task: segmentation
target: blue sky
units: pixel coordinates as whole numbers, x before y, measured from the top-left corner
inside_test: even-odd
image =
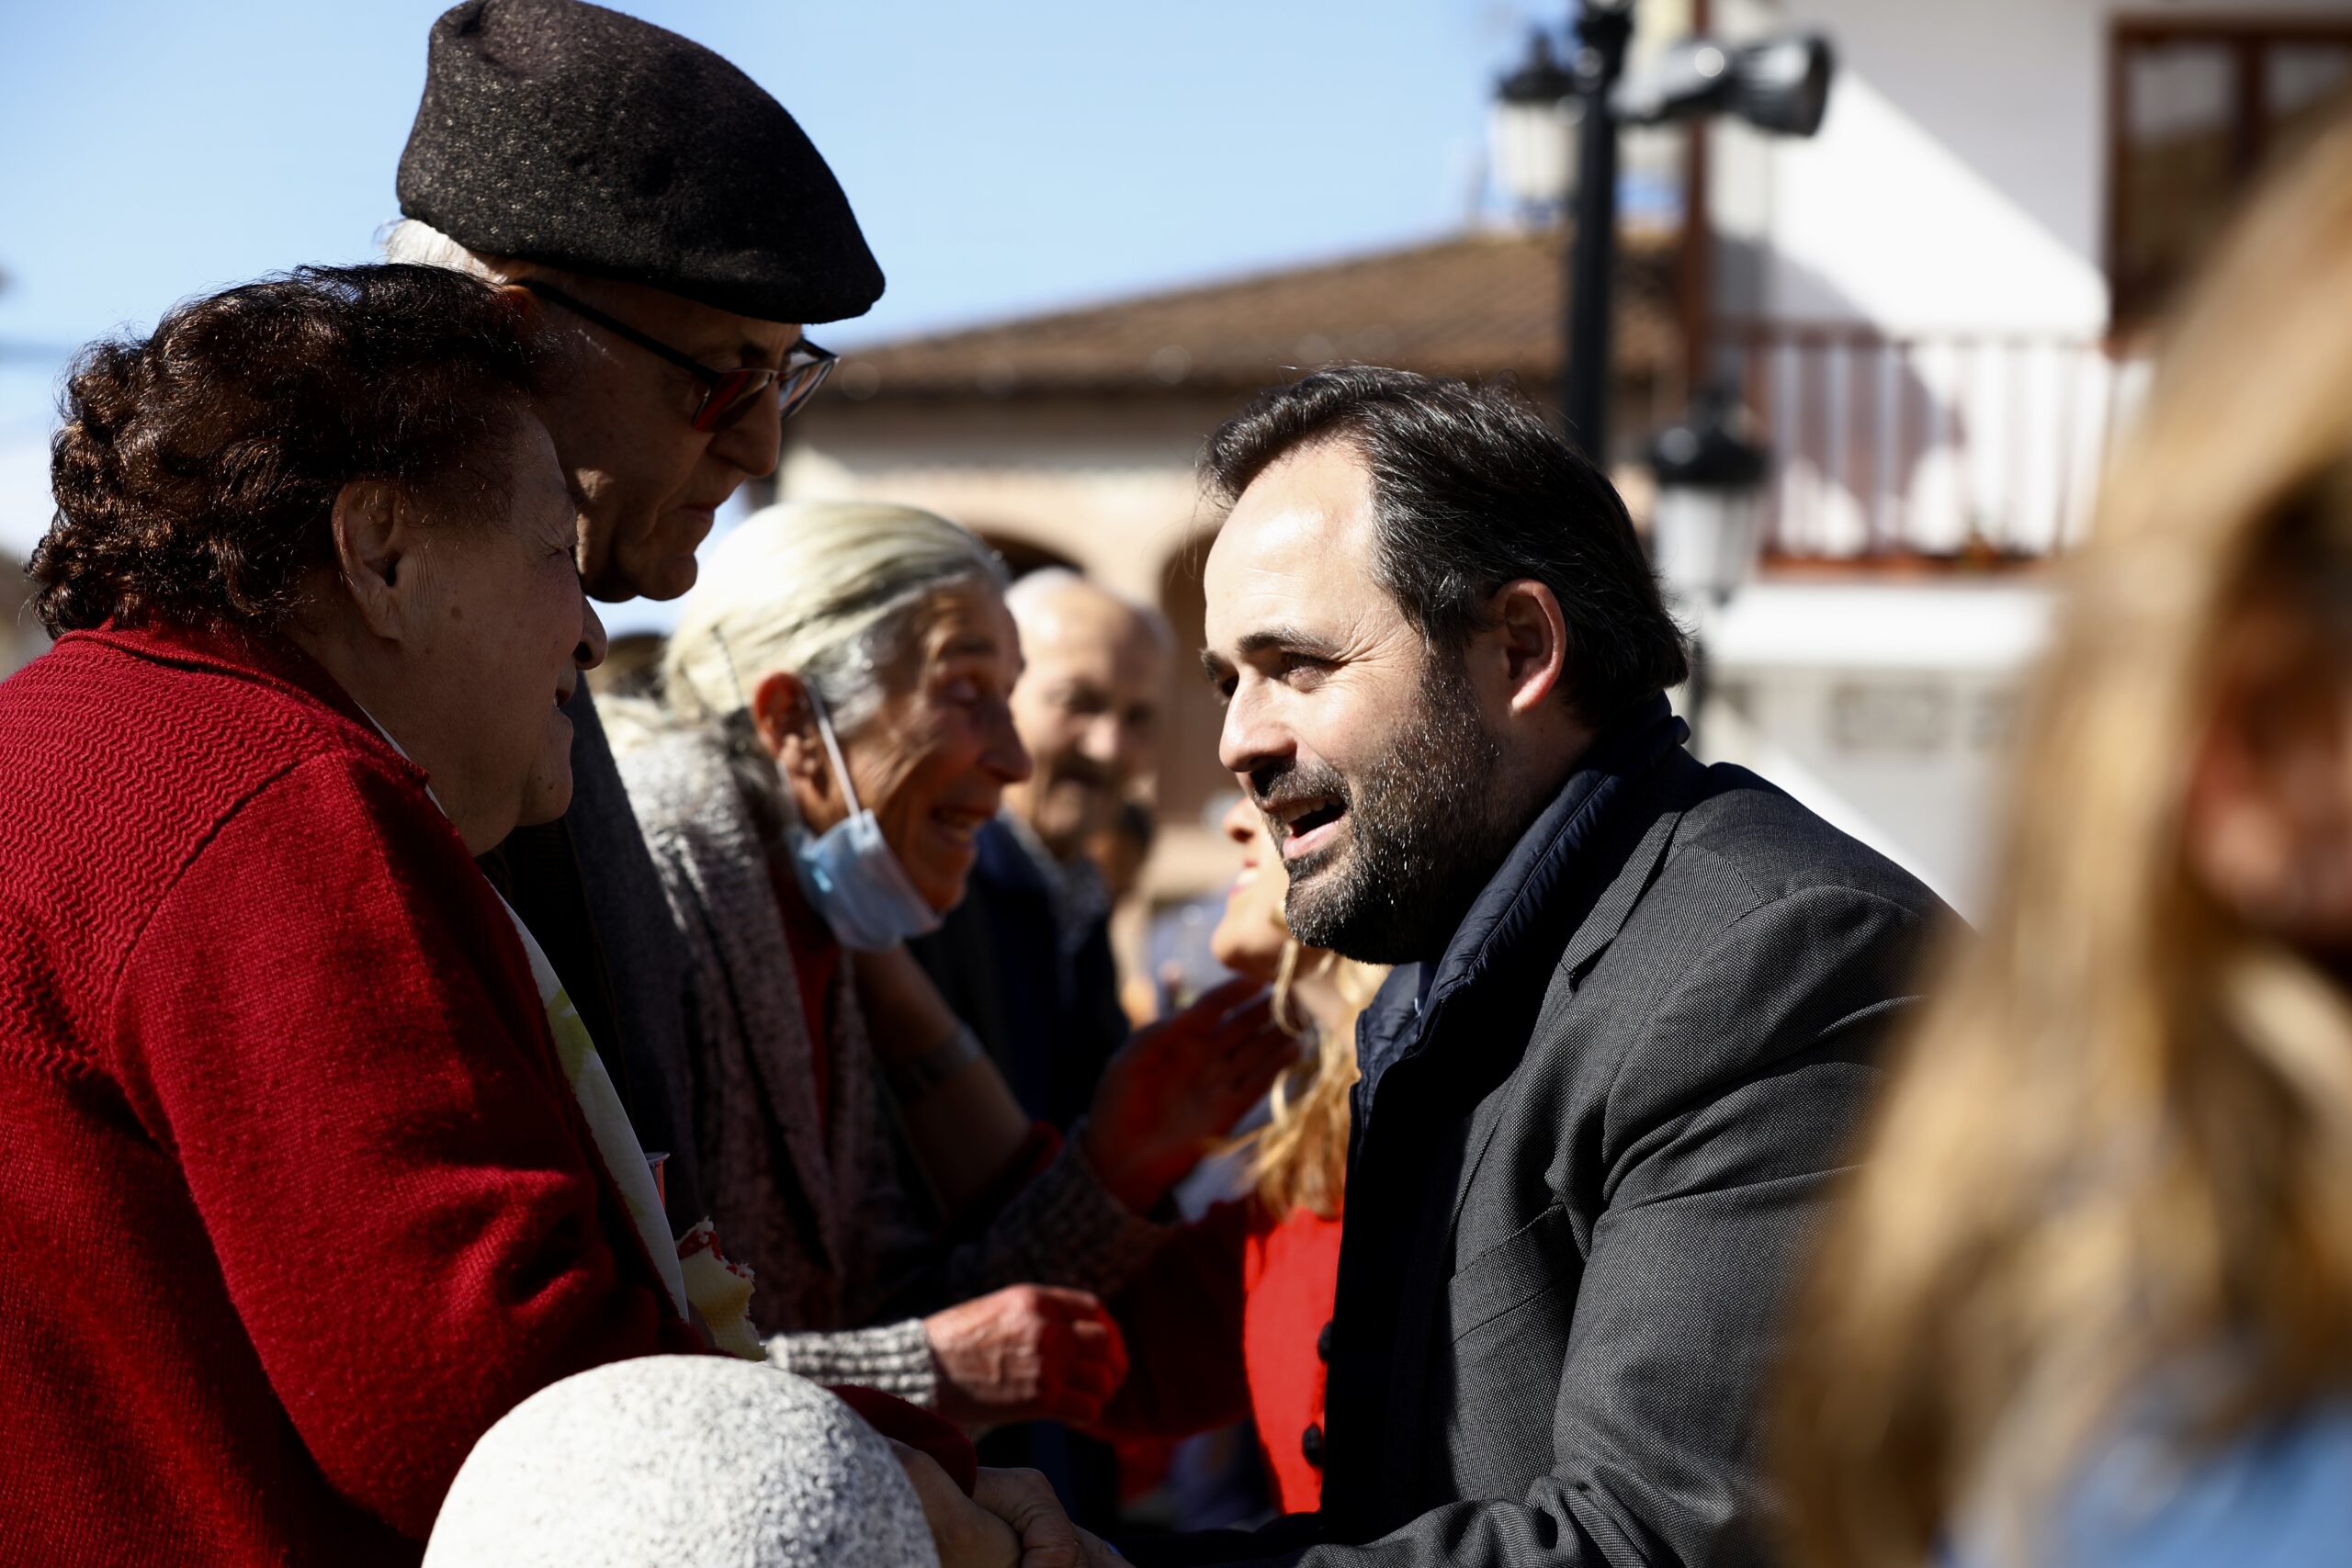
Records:
[[[629,0],[621,7],[715,47],[774,93],[797,116],[839,175],[890,282],[874,313],[823,333],[833,347],[1394,243],[1459,227],[1477,196],[1487,94],[1533,17],[1564,18],[1565,0],[1025,0],[986,6],[918,0]],[[63,355],[96,334],[149,323],[175,299],[303,262],[366,259],[379,226],[396,216],[393,173],[422,86],[427,31],[442,0],[0,1],[0,547],[24,554],[48,524],[45,446]]]
[[[1494,0],[1045,0],[982,6],[894,0],[824,4],[634,0],[627,8],[716,47],[787,103],[836,167],[891,281],[885,300],[867,320],[828,335],[850,342],[1371,245],[1453,227],[1472,197],[1489,80],[1515,51],[1525,13],[1555,9]],[[0,1],[0,337],[21,380],[23,345],[71,345],[123,322],[147,322],[174,298],[299,262],[363,257],[376,226],[395,214],[391,175],[421,85],[432,0],[246,0],[200,6],[145,0]]]

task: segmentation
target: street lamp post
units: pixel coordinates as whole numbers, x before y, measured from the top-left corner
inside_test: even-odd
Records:
[[[1583,0],[1577,14],[1576,51],[1567,69],[1556,64],[1548,38],[1534,34],[1528,62],[1497,85],[1494,141],[1501,183],[1524,208],[1574,204],[1575,232],[1566,273],[1561,401],[1568,433],[1604,470],[1610,462],[1611,344],[1616,236],[1617,135],[1621,125],[1657,125],[1728,111],[1769,133],[1810,137],[1820,126],[1834,70],[1831,47],[1818,35],[1794,35],[1736,47],[1697,37],[1674,44],[1634,78],[1623,77],[1626,49],[1634,29],[1633,0]],[[1563,155],[1546,160],[1525,153],[1546,94],[1553,104]],[[1561,178],[1575,169],[1574,188],[1544,189],[1540,183],[1554,169]]]
[[[1608,468],[1613,281],[1618,173],[1617,117],[1611,112],[1611,96],[1619,81],[1633,28],[1632,0],[1585,0],[1577,15],[1578,47],[1574,64],[1575,94],[1581,106],[1575,225],[1569,261],[1561,389],[1563,414],[1570,435],[1604,471]]]

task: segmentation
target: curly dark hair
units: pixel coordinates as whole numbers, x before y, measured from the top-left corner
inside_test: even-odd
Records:
[[[29,561],[39,615],[53,635],[117,621],[277,627],[300,600],[308,573],[333,561],[332,506],[345,483],[373,478],[429,492],[482,479],[481,460],[516,429],[541,367],[527,299],[458,273],[420,265],[311,266],[178,305],[146,337],[101,340],[78,356],[65,390],[51,462],[56,515]]]
[[[1550,586],[1560,605],[1571,642],[1565,688],[1571,708],[1589,724],[1604,725],[1634,704],[1681,682],[1688,674],[1687,640],[1668,611],[1623,503],[1608,479],[1510,385],[1435,378],[1391,368],[1345,364],[1265,391],[1209,437],[1201,464],[1208,486],[1228,506],[1265,469],[1295,450],[1327,442],[1344,443],[1371,470],[1376,577],[1435,648],[1458,650],[1482,624],[1486,601],[1505,581],[1528,577]]]

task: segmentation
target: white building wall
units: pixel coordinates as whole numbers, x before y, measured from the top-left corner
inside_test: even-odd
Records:
[[[993,537],[1018,539],[1060,555],[1118,591],[1150,604],[1159,600],[1167,563],[1195,536],[1206,514],[1193,464],[1202,440],[1241,400],[1070,403],[1026,400],[933,409],[919,403],[830,422],[814,413],[796,432],[781,477],[783,494],[794,500],[869,498],[928,507]]]
[[[1702,626],[1709,665],[1708,694],[1696,718],[1696,749],[1703,758],[1746,765],[1919,876],[1967,918],[1981,913],[1989,886],[1985,856],[1991,819],[2005,789],[2024,673],[2045,647],[2056,602],[2045,583],[2007,581],[1944,584],[1766,582],[1749,589]]]
[[[1733,38],[1803,27],[1829,34],[1839,65],[1825,126],[1811,141],[1770,140],[1720,121],[1709,196],[1718,231],[1735,246],[1752,243],[1766,254],[1753,278],[1741,280],[1736,257],[1724,282],[1753,290],[1725,308],[1797,319],[1867,322],[1890,333],[1973,331],[2095,336],[2107,330],[2109,302],[2102,259],[2106,204],[2109,38],[2115,19],[2346,16],[2347,0],[2199,0],[2194,6],[2056,0],[1719,0],[1717,29]]]

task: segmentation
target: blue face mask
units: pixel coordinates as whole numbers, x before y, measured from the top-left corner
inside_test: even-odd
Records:
[[[835,777],[840,781],[850,813],[846,818],[820,835],[811,835],[805,827],[794,827],[788,839],[801,890],[845,949],[875,953],[938,929],[941,919],[918,891],[886,840],[872,811],[860,807],[845,761],[821,702],[811,688],[807,694]]]

